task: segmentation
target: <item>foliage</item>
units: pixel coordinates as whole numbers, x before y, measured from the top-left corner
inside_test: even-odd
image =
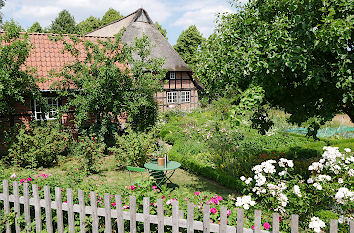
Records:
[[[80,34],[86,34],[96,29],[97,29],[102,25],[100,19],[93,16],[91,16],[77,24],[77,28],[78,28]]]
[[[20,24],[13,19],[9,19],[11,20],[6,21],[1,25],[1,29],[4,31],[9,31],[13,30],[20,31],[24,31]]]
[[[101,21],[101,25],[103,26],[115,21],[119,20],[120,19],[124,17],[119,13],[119,12],[112,8],[109,8],[102,18]]]
[[[213,97],[222,96],[230,90],[246,89],[252,84],[261,86],[265,92],[265,99],[273,106],[283,107],[286,112],[291,114],[290,121],[298,123],[304,122],[311,117],[316,117],[325,121],[332,119],[333,115],[339,111],[345,111],[353,120],[353,83],[351,65],[353,58],[353,52],[352,33],[354,25],[353,16],[353,5],[350,0],[340,1],[331,0],[321,1],[312,0],[304,4],[294,0],[286,1],[275,1],[271,0],[259,1],[253,0],[241,7],[235,3],[237,10],[235,14],[225,14],[220,17],[216,33],[210,36],[208,40],[202,47],[196,72],[198,77],[203,83],[209,96]]]
[[[100,163],[100,159],[104,156],[104,152],[105,148],[104,144],[100,143],[96,136],[83,136],[78,138],[80,139],[76,142],[75,143],[71,149],[71,154],[76,157],[80,158],[80,163],[82,170],[84,170],[86,174],[87,175],[92,173],[96,173],[99,171]]]
[[[196,57],[196,53],[200,50],[200,46],[204,40],[204,39],[201,33],[200,33],[195,25],[191,25],[185,30],[181,33],[177,40],[177,42],[174,48],[176,50],[186,63],[194,67],[197,62]]]
[[[46,104],[36,83],[34,76],[33,70],[26,68],[24,64],[30,53],[32,47],[27,34],[20,34],[19,29],[16,25],[12,24],[8,29],[8,30],[0,35],[0,45],[1,43],[0,51],[0,116],[9,119],[10,125],[14,126],[15,105],[19,103],[28,103],[28,98],[35,99],[43,108],[44,112],[46,109]]]
[[[25,127],[21,127],[18,132],[16,139],[12,144],[9,149],[9,153],[8,158],[15,166],[35,168],[44,166],[45,167],[51,166],[58,161],[59,157],[64,155],[67,151],[70,141],[70,137],[68,133],[62,132],[56,124],[46,124],[48,125],[34,127],[34,126]]]
[[[154,138],[154,134],[153,130],[147,133],[141,132],[136,132],[129,128],[125,131],[127,132],[121,136],[117,134],[115,136],[116,142],[116,146],[109,148],[110,153],[112,153],[115,157],[119,167],[132,166],[141,167],[145,166],[143,165],[152,158],[152,153],[156,151],[156,139]]]
[[[161,26],[156,20],[155,25],[155,26],[166,39],[167,40],[168,40],[167,35],[167,30],[162,28],[162,24]]]
[[[43,33],[44,31],[40,24],[38,23],[40,22],[34,22],[32,26],[27,30],[27,32],[34,33]]]
[[[5,0],[0,0],[0,10],[3,6],[4,8],[5,2]],[[0,14],[0,23],[2,23],[2,14]]]
[[[78,32],[75,21],[74,16],[71,15],[68,10],[63,10],[58,14],[57,18],[53,21],[52,22],[50,26],[50,30],[52,33],[63,34],[74,34]]]
[[[65,66],[58,75],[65,78],[56,86],[61,90],[60,95],[68,97],[69,100],[64,107],[62,112],[66,112],[70,109],[74,109],[75,122],[80,129],[84,127],[89,120],[96,119],[88,126],[92,129],[96,129],[97,136],[104,139],[105,143],[109,142],[113,136],[113,132],[112,124],[120,126],[128,114],[127,119],[135,129],[143,131],[154,125],[157,117],[157,104],[154,98],[154,94],[161,88],[160,80],[164,77],[165,71],[161,69],[163,59],[148,58],[151,46],[150,42],[145,35],[137,40],[133,46],[121,43],[122,31],[114,39],[108,38],[104,40],[98,40],[94,42],[73,37],[68,41],[62,41],[65,45],[65,50],[71,53],[74,58],[74,62]],[[69,89],[74,85],[80,92],[73,92]],[[81,52],[78,47],[84,45],[85,51]],[[81,59],[82,55],[86,59]]]

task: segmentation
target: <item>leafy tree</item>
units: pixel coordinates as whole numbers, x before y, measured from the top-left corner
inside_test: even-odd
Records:
[[[91,16],[86,19],[80,22],[77,26],[80,33],[81,34],[87,34],[87,33],[96,29],[100,27],[101,26],[101,22],[99,18],[96,18],[92,16]]]
[[[67,49],[75,58],[74,63],[66,65],[58,75],[65,78],[58,85],[63,96],[68,97],[68,102],[64,107],[63,112],[74,109],[75,123],[81,129],[85,128],[90,117],[95,116],[95,122],[90,124],[89,132],[95,132],[108,143],[112,139],[115,127],[114,124],[119,126],[119,121],[121,114],[128,113],[128,120],[135,129],[143,131],[155,123],[157,115],[157,104],[154,98],[154,93],[161,89],[160,81],[165,76],[165,71],[161,69],[164,60],[149,58],[151,44],[146,35],[137,40],[133,47],[127,45],[122,43],[121,38],[123,32],[116,34],[115,39],[97,40],[97,42],[85,41],[74,37],[68,42],[63,41]],[[82,54],[76,47],[84,44],[85,50]],[[79,92],[73,92],[69,90],[74,85]],[[79,56],[86,56],[84,60]]]
[[[245,90],[252,84],[262,87],[265,91],[265,100],[275,106],[283,108],[286,112],[290,113],[292,122],[300,123],[315,118],[314,125],[330,119],[339,111],[346,112],[354,122],[354,101],[352,65],[353,57],[353,42],[352,38],[354,26],[353,15],[354,6],[351,0],[338,1],[334,0],[310,0],[305,3],[294,0],[253,0],[243,6],[236,6],[238,9],[236,13],[222,15],[216,32],[203,45],[202,51],[199,55],[199,61],[197,72],[199,78],[205,85],[208,94],[215,98],[238,89]]]
[[[15,105],[19,103],[25,104],[26,99],[32,98],[38,101],[39,105],[45,106],[44,100],[41,98],[41,94],[36,82],[32,70],[28,69],[24,66],[25,61],[28,57],[32,47],[26,34],[20,34],[19,28],[13,24],[9,24],[8,30],[0,35],[0,117],[5,118],[10,120],[10,126],[14,126],[14,115],[16,112]]]
[[[77,29],[74,17],[66,10],[62,10],[59,14],[57,18],[54,20],[50,26],[50,30],[52,33],[65,34],[73,34],[77,33]]]
[[[200,46],[202,43],[204,39],[199,31],[195,25],[191,25],[185,30],[181,33],[174,48],[177,51],[187,64],[189,64],[193,66],[196,62],[196,54],[200,48]]]
[[[0,0],[0,10],[3,6],[4,8],[5,2],[4,0]],[[0,13],[0,23],[2,23],[2,13]]]
[[[12,30],[20,31],[24,31],[24,30],[21,26],[20,24],[15,21],[13,20],[15,19],[11,19],[7,21],[6,21],[1,25],[1,29],[5,31]]]
[[[124,17],[119,13],[119,12],[112,8],[109,8],[109,9],[102,18],[101,21],[101,26],[106,25],[114,21],[116,21]]]
[[[27,31],[28,32],[37,33],[35,32],[40,33],[44,32],[44,31],[40,25],[39,22],[35,22]]]
[[[155,25],[155,26],[166,39],[168,39],[167,36],[167,30],[162,28],[162,24],[161,26],[156,20]]]

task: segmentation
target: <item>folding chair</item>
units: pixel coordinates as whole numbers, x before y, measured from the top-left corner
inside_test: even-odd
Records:
[[[126,167],[129,172],[130,184],[134,184],[132,183],[132,179],[131,172],[139,172],[141,173],[141,177],[143,181],[143,172],[146,172],[145,168],[138,167],[126,166]]]

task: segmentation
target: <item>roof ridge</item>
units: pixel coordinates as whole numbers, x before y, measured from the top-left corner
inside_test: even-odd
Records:
[[[47,33],[31,32],[20,32],[20,34],[37,35],[45,35],[62,36],[74,36],[81,37],[98,38],[114,38],[114,36],[95,36],[89,35],[73,34],[65,34],[51,33]],[[0,33],[4,33],[6,31],[1,31]]]

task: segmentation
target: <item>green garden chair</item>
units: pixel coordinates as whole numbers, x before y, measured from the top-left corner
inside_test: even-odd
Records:
[[[146,172],[145,168],[138,167],[126,166],[126,167],[129,172],[130,184],[134,184],[132,183],[132,179],[131,172],[140,172],[141,174],[141,178],[143,181],[143,173]]]

